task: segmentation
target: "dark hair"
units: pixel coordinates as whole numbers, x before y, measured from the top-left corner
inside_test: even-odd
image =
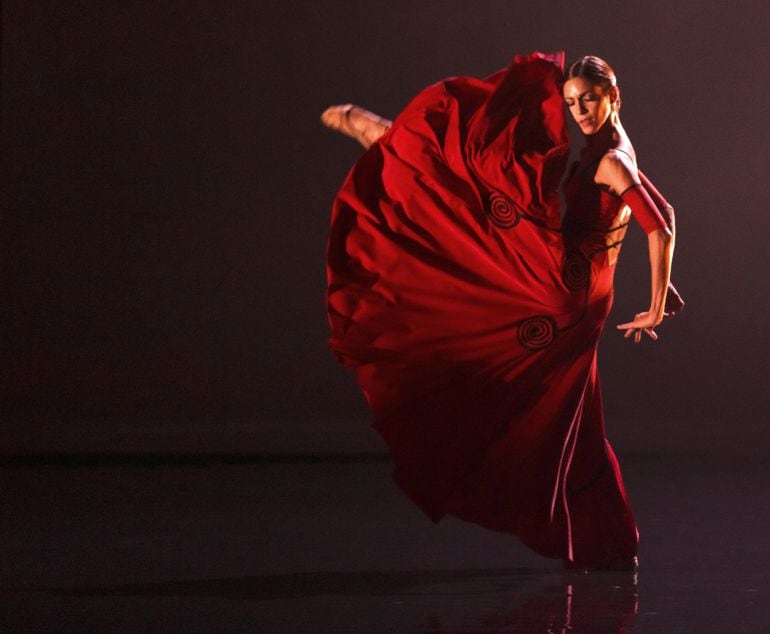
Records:
[[[612,87],[617,85],[617,79],[615,73],[608,63],[599,57],[589,55],[579,58],[570,65],[566,74],[566,79],[570,79],[578,77],[584,78],[595,84],[601,85],[605,93]],[[620,100],[618,97],[616,108],[620,107]]]

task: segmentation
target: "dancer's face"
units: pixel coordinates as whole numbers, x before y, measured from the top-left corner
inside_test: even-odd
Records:
[[[595,84],[583,77],[575,77],[566,81],[563,87],[563,96],[566,104],[575,120],[585,135],[591,135],[597,132],[609,117],[612,111],[612,101],[616,90],[612,88],[606,92],[600,84]]]

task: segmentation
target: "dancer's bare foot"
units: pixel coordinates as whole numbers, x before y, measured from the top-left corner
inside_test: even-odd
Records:
[[[353,138],[361,144],[364,148],[368,148],[382,136],[391,126],[392,122],[360,107],[352,104],[330,106],[321,114],[321,120],[324,125]]]

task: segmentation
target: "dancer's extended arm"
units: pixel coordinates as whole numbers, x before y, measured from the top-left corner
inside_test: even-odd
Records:
[[[618,329],[626,331],[625,337],[633,336],[636,342],[640,342],[643,331],[654,339],[658,337],[653,328],[661,322],[665,313],[667,290],[669,285],[674,243],[673,232],[653,201],[640,179],[636,167],[627,156],[620,153],[610,152],[603,158],[596,175],[614,190],[621,192],[621,198],[631,209],[633,215],[647,235],[651,275],[651,296],[649,309],[636,314],[633,320],[627,323],[618,325]]]
[[[674,209],[642,171],[638,169],[638,175],[642,184],[660,212],[673,236],[672,249],[674,248],[676,236],[675,214]],[[670,281],[666,296],[665,315],[668,316],[674,315],[681,311],[685,303],[677,290]]]

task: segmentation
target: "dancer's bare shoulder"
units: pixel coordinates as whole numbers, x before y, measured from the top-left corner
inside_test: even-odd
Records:
[[[640,183],[633,149],[617,147],[608,150],[604,155],[599,163],[594,179],[596,183],[608,186],[610,190],[619,195],[630,187]]]

